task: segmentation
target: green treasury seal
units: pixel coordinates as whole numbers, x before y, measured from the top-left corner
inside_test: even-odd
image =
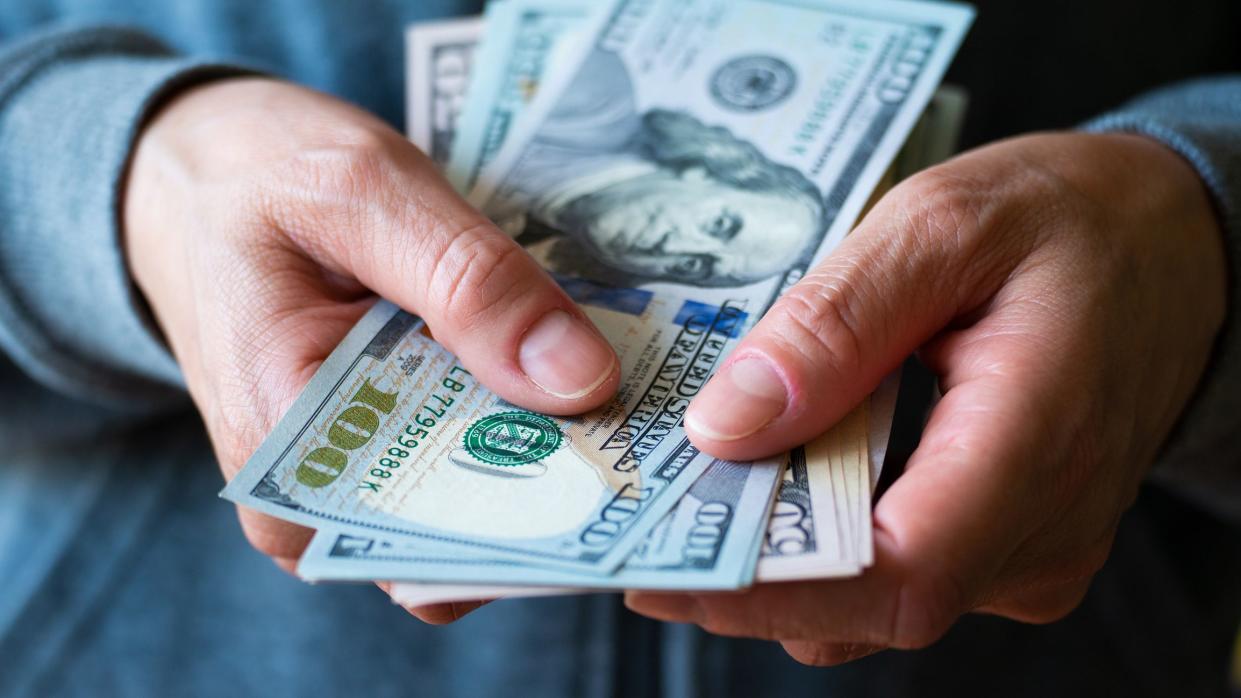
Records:
[[[556,451],[562,444],[563,436],[555,422],[544,416],[528,412],[515,411],[489,415],[470,426],[464,437],[464,447],[469,454],[481,461],[500,466],[517,466],[542,460]]]

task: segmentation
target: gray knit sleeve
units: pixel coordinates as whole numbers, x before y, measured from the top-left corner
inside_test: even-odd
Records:
[[[0,48],[0,244],[0,347],[26,374],[54,390],[97,403],[148,408],[184,398],[179,372],[131,283],[120,243],[120,198],[130,149],[146,116],[171,93],[192,84],[242,72],[238,68],[177,57],[157,40],[122,27],[46,31]]]
[[[1197,171],[1212,196],[1226,241],[1229,275],[1228,321],[1217,342],[1211,362],[1194,398],[1156,465],[1151,477],[1232,519],[1241,521],[1241,76],[1224,76],[1172,86],[1141,97],[1121,109],[1086,124],[1085,129],[1096,132],[1126,132],[1142,134],[1162,142],[1185,158]]]

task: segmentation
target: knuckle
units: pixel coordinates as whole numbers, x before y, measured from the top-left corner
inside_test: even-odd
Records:
[[[361,138],[335,146],[327,152],[327,160],[332,166],[329,170],[329,174],[337,175],[326,182],[336,187],[328,187],[328,193],[352,194],[356,192],[369,193],[381,188],[377,185],[385,180],[389,172],[387,151],[379,137]]]
[[[914,240],[923,242],[934,241],[939,244],[961,239],[962,232],[975,228],[981,217],[981,210],[977,184],[947,168],[932,168],[910,177],[906,185],[897,189],[901,193],[896,199],[898,214],[909,224],[908,229],[913,235]]]
[[[1021,258],[1029,241],[1019,234],[1010,234],[1003,217],[1016,214],[1001,212],[1012,199],[995,190],[995,185],[977,181],[953,168],[940,166],[915,175],[893,191],[893,208],[889,209],[889,223],[894,230],[882,254],[886,255],[882,268],[895,270],[915,278],[926,293],[924,299],[939,298],[980,301],[976,296],[984,289],[991,289],[1008,274],[1009,268]]]
[[[1097,474],[1099,464],[1106,461],[1106,445],[1101,435],[1108,429],[1117,427],[1107,423],[1107,417],[1112,417],[1114,422],[1124,421],[1102,412],[1098,415],[1085,414],[1079,405],[1056,405],[1058,413],[1037,418],[1041,424],[1039,432],[1046,444],[1056,446],[1048,451],[1057,457],[1047,459],[1042,468],[1046,483],[1046,504],[1067,514],[1077,501],[1079,494],[1089,488],[1091,479]],[[1119,443],[1132,443],[1130,439]],[[1120,487],[1115,494],[1120,495]]]
[[[336,138],[332,143],[305,149],[295,155],[279,169],[278,175],[304,192],[308,197],[325,205],[343,204],[377,190],[377,184],[387,177],[389,169],[390,150],[383,135],[366,128],[350,127],[343,133],[334,134]]]
[[[476,327],[490,319],[506,300],[532,290],[537,281],[530,273],[530,264],[525,252],[510,240],[496,233],[489,223],[479,221],[448,237],[447,241],[427,255],[419,255],[421,264],[426,271],[420,276],[428,280],[423,296],[437,314],[451,318],[452,325],[463,330]]]
[[[1102,223],[1108,219],[1108,208],[1100,205],[1097,198],[1055,164],[1036,158],[1025,161],[1022,173],[1022,185],[1025,190],[1058,213],[1071,211],[1077,216],[1084,216],[1093,219],[1095,223]]]
[[[778,330],[770,336],[777,343],[828,374],[827,379],[853,375],[862,363],[861,301],[848,282],[838,276],[816,271],[805,278],[772,308],[773,321]]]
[[[383,134],[363,127],[350,126],[342,133],[335,133],[332,143],[306,148],[260,175],[261,182],[255,188],[259,193],[259,207],[270,226],[287,234],[301,247],[311,252],[324,249],[348,249],[358,232],[375,228],[368,219],[374,211],[381,210],[398,195],[399,187],[391,186],[397,167],[392,156],[392,148]]]
[[[230,477],[239,471],[267,435],[275,421],[273,415],[279,414],[278,397],[261,389],[262,382],[249,389],[225,392],[210,407],[210,423],[219,461]]]
[[[261,404],[262,396],[257,392],[237,393],[225,388],[222,392],[217,381],[213,398],[205,410],[205,418],[217,458],[228,480],[238,473],[266,434],[266,425],[259,416],[265,413],[265,405]]]

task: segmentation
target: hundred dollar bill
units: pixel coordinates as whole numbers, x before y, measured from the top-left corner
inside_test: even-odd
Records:
[[[596,5],[578,0],[515,0],[490,4],[482,22],[458,22],[448,32],[440,29],[442,23],[433,23],[432,30],[419,32],[426,52],[436,53],[435,41],[450,43],[455,51],[472,39],[475,43],[465,112],[455,123],[455,130],[439,140],[452,143],[452,163],[463,163],[466,170],[454,172],[453,165],[447,166],[448,177],[464,190],[463,175],[471,178],[501,145],[510,126],[534,94],[559,45]],[[356,545],[335,547],[312,544],[301,565],[302,575],[311,578],[376,578],[365,572],[362,557],[325,559],[326,567],[316,560],[317,551],[359,550]],[[712,556],[711,573],[721,580],[748,580],[752,573],[752,563],[744,570],[727,568],[723,563],[741,564],[740,556]],[[739,539],[738,531],[745,530],[748,538],[763,526],[763,519],[751,521],[746,517],[757,510],[751,507],[729,515],[731,539]],[[434,79],[412,81],[410,87],[411,105],[436,103],[430,91]],[[692,496],[683,499],[678,509],[666,516],[666,521],[680,521],[685,513],[695,514]],[[642,546],[649,549],[654,546],[651,539],[666,533],[661,523]],[[655,573],[673,578],[677,567],[665,564]],[[740,582],[707,582],[705,586],[726,588]],[[408,75],[419,75],[419,66],[408,65]],[[450,63],[454,85],[459,63]],[[663,540],[660,545],[667,546],[676,541]],[[769,472],[760,468],[752,476]],[[320,538],[333,538],[337,534],[325,534]],[[688,529],[675,529],[689,535]]]
[[[509,131],[527,105],[534,97],[545,73],[554,65],[558,50],[562,50],[586,17],[600,6],[589,0],[508,0],[489,5],[485,17],[485,31],[478,46],[473,74],[466,98],[467,106],[459,123],[446,173],[450,182],[461,192],[469,192],[479,172],[494,156],[506,140]]]
[[[587,16],[587,7],[598,7],[580,0],[514,0],[490,5],[483,22],[473,25],[478,41],[464,113],[457,123],[457,132],[451,137],[452,155],[446,172],[460,190],[465,190],[502,144],[509,130],[535,93],[553,55],[573,34]],[[809,466],[816,475],[809,477],[803,451],[798,449],[781,489],[764,548],[763,571],[772,578],[785,578],[793,574],[840,573],[847,567],[840,562],[833,499],[827,461]],[[302,576],[318,579],[378,578],[379,571],[367,572],[367,555],[343,555],[360,551],[359,545],[313,544],[302,562]],[[828,508],[817,520],[813,515],[812,498]],[[415,578],[409,569],[391,569],[394,578]],[[816,536],[813,527],[817,523],[832,527]],[[331,533],[320,536],[325,540],[337,537]],[[327,558],[329,551],[337,553],[333,561]],[[453,41],[461,41],[460,34],[449,37]],[[431,101],[425,93],[417,101]],[[432,585],[423,585],[425,591],[432,592]],[[816,541],[832,541],[830,547]],[[925,131],[920,125],[914,133]],[[409,65],[411,74],[418,68]]]
[[[410,537],[427,551],[524,562],[597,573],[614,571],[711,463],[687,442],[679,425],[684,408],[748,319],[743,309],[654,296],[650,292],[565,281],[563,286],[616,347],[625,381],[616,399],[599,410],[574,418],[547,417],[516,409],[479,385],[450,354],[427,336],[422,321],[380,301],[355,327],[320,368],[296,402],[222,496],[277,517],[317,528]]]
[[[868,487],[864,484],[868,478],[868,469],[865,462],[865,450],[845,448],[845,444],[853,441],[865,433],[865,405],[863,404],[844,419],[839,425],[839,437],[829,445],[834,450],[831,458],[841,466],[833,474],[833,478],[839,473],[839,480],[845,493],[843,512],[847,522],[841,527],[849,533],[845,537],[847,558],[860,567],[869,566],[869,527],[871,516]],[[815,458],[814,451],[820,444],[813,442],[807,445],[808,458]]]
[[[466,18],[413,24],[406,30],[406,112],[407,132],[413,142],[441,166],[449,160],[456,123],[464,104],[476,43],[483,26],[481,17]]]
[[[896,67],[892,72],[892,76],[885,76],[885,84],[890,87],[891,79],[895,79],[894,76],[899,77],[905,80],[909,84],[902,83],[904,87],[900,87],[906,92],[905,97],[909,97],[907,95],[916,91],[917,83],[917,79],[913,79],[914,76],[908,75],[907,67],[906,63],[910,62],[906,53],[901,53],[901,57],[900,65],[905,66],[905,68],[901,68],[898,71]],[[923,42],[913,43],[906,43],[905,47],[907,51],[912,51],[915,53],[915,57],[921,57],[922,62],[930,61],[930,58],[934,56],[934,51],[932,50],[933,46],[928,46],[924,40]],[[828,235],[823,235],[823,237],[819,244],[819,253],[825,253],[825,250],[828,246],[825,240],[829,240],[830,236]],[[741,216],[732,216],[730,220],[723,221],[725,225],[735,227],[737,223]],[[607,174],[613,176],[618,174],[615,168],[611,169],[603,168],[607,170]],[[717,75],[716,78],[716,82],[720,82],[722,83],[726,82],[723,78],[727,76],[723,76]],[[887,98],[892,99],[892,94],[890,89],[885,93]],[[658,287],[659,279],[655,279],[653,286]],[[633,168],[629,168],[629,173],[627,174],[633,175],[634,173]],[[699,286],[699,292],[701,290],[702,283],[695,283],[695,286]],[[758,212],[762,212],[762,205],[757,206]],[[879,147],[882,143],[877,144],[871,143],[875,148]],[[846,200],[845,205],[849,205],[848,204],[849,195],[845,197]],[[644,276],[649,276],[649,274],[636,274],[640,277]],[[736,231],[727,231],[735,235]],[[597,182],[593,184],[600,185],[599,181],[595,181]],[[742,196],[741,198],[745,203],[745,197]],[[786,274],[786,281],[788,281],[788,274]],[[741,68],[745,68],[746,66],[742,64]],[[895,115],[891,120],[896,120]],[[639,170],[642,164],[638,163],[639,165]],[[744,97],[740,97],[743,102]],[[643,425],[638,425],[640,429]],[[747,155],[751,155],[751,153],[746,153]],[[835,38],[839,40],[839,36]],[[839,190],[839,186],[835,189]],[[804,192],[804,188],[802,188],[803,194]],[[710,284],[706,284],[706,286],[710,286]],[[954,43],[955,39],[951,42]],[[949,34],[953,34],[950,31]],[[864,43],[863,41],[858,43]],[[912,61],[916,63],[918,61]],[[897,75],[898,72],[901,75]],[[736,98],[738,96],[732,96]],[[890,123],[886,125],[892,125]],[[634,270],[628,270],[631,272]],[[690,273],[689,276],[693,276]],[[875,139],[878,140],[883,140],[881,139]],[[624,159],[624,158],[618,158],[620,159]],[[565,164],[564,162],[560,164]],[[597,162],[593,164],[598,164]],[[619,164],[624,164],[623,162]],[[633,164],[632,162],[628,164]],[[788,202],[787,200],[783,202]],[[619,159],[617,158],[613,158],[614,159]],[[848,190],[845,191],[848,193]],[[788,194],[788,191],[785,192]],[[795,202],[795,196],[794,199]],[[735,281],[735,279],[732,280]],[[792,280],[795,281],[795,279]]]
[[[274,512],[295,520],[318,516],[343,525],[421,536],[428,547],[441,544],[540,561],[605,568],[624,557],[644,527],[652,527],[706,464],[690,452],[679,428],[679,411],[734,340],[807,265],[830,250],[855,212],[859,191],[873,184],[959,39],[970,13],[948,6],[921,7],[893,3],[869,4],[865,22],[842,11],[799,47],[796,32],[814,23],[820,8],[793,8],[810,16],[791,17],[792,10],[763,3],[709,4],[717,21],[703,26],[671,26],[683,36],[697,28],[717,39],[741,39],[756,24],[773,23],[757,36],[774,37],[785,58],[761,52],[725,57],[712,55],[711,42],[676,41],[689,52],[671,63],[645,21],[654,13],[675,25],[695,13],[668,15],[679,4],[618,2],[594,32],[589,51],[572,71],[577,111],[547,108],[534,129],[495,159],[496,185],[475,195],[489,212],[520,230],[547,266],[566,275],[565,283],[644,293],[663,309],[714,308],[717,312],[705,333],[716,338],[711,351],[685,375],[685,350],[648,320],[618,317],[600,325],[615,343],[645,329],[648,340],[639,354],[672,369],[652,383],[626,370],[627,385],[642,395],[605,443],[628,450],[608,468],[602,461],[589,461],[607,484],[622,474],[669,474],[656,497],[625,497],[625,525],[609,527],[608,550],[566,554],[548,553],[552,537],[498,542],[473,530],[446,536],[420,518],[424,531],[406,525],[405,497],[357,508],[354,501],[279,502],[258,498]],[[669,85],[686,76],[690,57],[718,64],[706,77],[715,103],[690,114],[686,105],[648,107],[659,94],[638,96],[634,85]],[[511,431],[504,419],[486,423],[487,413],[462,429],[498,451],[541,449],[556,432],[525,417]],[[320,454],[293,467],[251,462],[235,493],[245,499],[247,485],[287,484],[304,465],[312,483],[346,470],[347,460]],[[798,105],[803,114],[782,114],[784,123],[802,123],[798,142],[784,144],[762,117],[748,136],[804,160],[791,167],[731,132],[763,112]],[[635,68],[681,70],[633,84],[620,50],[632,41],[645,42],[659,60],[639,60]],[[318,437],[330,437],[345,411],[353,408],[347,391],[333,398],[346,408],[320,422]],[[610,84],[618,109],[599,109],[598,93],[585,88]],[[799,77],[793,65],[804,57],[813,59],[810,81]],[[728,11],[760,4],[763,11],[739,19]],[[756,249],[755,230],[767,230],[768,243]],[[809,82],[810,101],[790,96]],[[723,42],[752,52],[757,48],[739,40]],[[467,453],[458,460],[478,466],[476,454]],[[830,65],[834,81],[814,72]],[[430,505],[412,514],[441,513]],[[706,116],[729,127],[704,125]],[[566,92],[549,90],[537,102]],[[693,96],[686,85],[676,95]]]
[[[590,21],[561,69],[548,79],[469,197],[490,216],[521,235],[531,251],[555,272],[697,297],[741,298],[752,304],[752,320],[814,261],[827,254],[847,231],[929,99],[972,14],[967,7],[942,3],[865,2],[817,4],[764,0],[616,0]]]
[[[790,452],[788,464],[768,523],[762,551],[758,564],[758,577],[761,582],[824,576],[831,574],[850,574],[858,571],[858,566],[849,560],[841,533],[838,510],[845,494],[833,491],[830,470],[835,464],[825,457],[819,459],[820,468],[807,468],[807,449],[799,447]],[[837,438],[834,433],[820,438],[818,442]]]
[[[589,27],[572,65],[549,80],[500,155],[485,171],[470,198],[523,242],[547,267],[602,282],[621,278],[657,293],[686,294],[743,304],[758,318],[778,295],[835,246],[852,224],[933,88],[972,14],[967,8],[943,4],[867,3],[864,12],[854,12],[848,4],[816,7],[757,1],[725,3],[614,2]],[[849,486],[847,500],[857,499],[864,492]]]
[[[581,589],[737,589],[753,582],[755,556],[771,503],[771,495],[781,468],[777,460],[747,464],[713,461],[712,465],[615,573],[605,576],[544,569],[529,564],[427,555],[418,544],[409,540],[319,531],[303,555],[297,571],[304,579],[342,581],[379,579],[400,581],[443,582],[476,585],[520,585],[519,591],[473,588],[463,597],[482,598],[481,594],[528,595],[539,590],[529,585],[558,586],[566,593]]]
[[[822,474],[810,488],[805,461],[799,458],[804,449],[793,450],[781,485],[777,507],[770,516],[754,581],[763,582],[853,575],[860,571],[862,565],[850,558],[852,548],[844,539],[847,528],[840,519],[844,494],[832,492],[828,470],[845,468],[842,459],[822,453],[825,445],[833,444],[837,453],[848,450],[857,434],[846,433],[849,419],[814,441],[811,448],[817,451],[814,470]],[[388,588],[393,600],[407,607],[447,602],[607,591],[616,587],[526,586],[508,578],[505,584],[445,583],[396,581]],[[335,537],[320,532],[302,560],[323,558]],[[372,557],[373,542],[337,541],[341,548],[351,543],[364,550],[356,552],[340,549],[336,554],[340,559],[353,554],[360,558]],[[681,575],[685,585],[644,584],[641,588],[703,589],[701,581]],[[367,568],[381,572],[399,572],[362,563],[359,576],[366,579]],[[416,578],[415,565],[411,565],[404,575]],[[622,583],[619,588],[638,588]],[[747,568],[755,569],[752,559]],[[709,471],[699,483],[710,477]],[[661,582],[656,575],[651,581]]]
[[[873,535],[873,515],[871,507],[872,493],[871,484],[871,467],[867,449],[853,450],[850,457],[854,470],[854,481],[857,525],[855,539],[857,553],[856,558],[862,567],[869,567],[874,562]],[[863,402],[855,414],[852,424],[852,438],[865,440],[869,427],[869,403]]]
[[[577,0],[517,0],[490,5],[485,19],[485,34],[481,30],[465,110],[452,141],[453,147],[447,175],[463,191],[504,142],[507,133],[535,92],[558,46],[563,50],[564,44],[587,15],[587,8],[597,6]],[[780,514],[772,517],[767,539],[778,544],[764,546],[764,563],[759,574],[773,579],[801,575],[842,573],[855,568],[840,562],[832,491],[826,469],[832,466],[824,461],[810,470],[823,475],[808,477],[802,449],[793,456],[797,478],[783,483],[777,503]],[[375,578],[377,573],[367,573],[365,555],[348,558],[348,571],[340,569],[346,558],[340,558],[335,568],[326,567],[312,559],[303,561],[303,575],[328,579],[333,573],[351,578]],[[833,527],[818,535],[818,540],[830,540],[834,545],[816,544],[811,497],[827,508],[817,521]],[[398,578],[414,578],[409,570],[392,570]],[[331,550],[331,546],[311,546],[311,554]]]
[[[811,444],[817,468],[807,471],[803,448],[794,450],[780,489],[779,499],[766,527],[751,524],[744,504],[734,505],[736,486],[721,486],[728,478],[709,470],[613,578],[603,583],[592,577],[526,569],[506,563],[480,563],[466,559],[443,560],[421,555],[415,547],[374,537],[366,538],[320,531],[303,556],[298,572],[306,579],[344,581],[378,579],[396,580],[391,589],[394,600],[405,605],[631,588],[660,589],[724,589],[748,585],[750,575],[738,576],[725,571],[738,565],[725,551],[736,544],[732,538],[766,528],[757,573],[752,558],[742,565],[758,582],[851,575],[863,567],[846,539],[850,526],[843,520],[844,494],[833,492],[828,469],[835,469],[844,477],[849,453],[866,452],[853,447],[861,424],[858,411]],[[679,526],[672,523],[673,516],[687,522]],[[760,550],[753,540],[748,544],[753,552]]]
[[[755,577],[758,582],[782,581],[854,575],[869,563],[869,540],[849,541],[864,524],[846,521],[846,497],[858,495],[835,490],[831,485],[832,475],[858,478],[856,468],[866,461],[866,449],[855,447],[865,428],[861,406],[835,427],[807,446],[790,452],[790,463],[784,474],[775,508],[770,516]],[[509,578],[506,584],[446,583],[397,581],[388,588],[394,601],[407,607],[446,602],[602,591],[612,588],[524,586]],[[374,578],[368,572],[392,572],[398,579],[419,577],[414,563],[408,569],[384,568],[365,563],[366,558],[376,558],[374,541],[341,540],[336,536],[320,532],[301,563],[327,557],[335,540],[336,569],[315,561],[311,568],[325,570],[328,577],[341,574],[340,567],[346,559],[357,559],[353,578]],[[869,518],[869,490],[854,505]],[[812,466],[805,459],[806,452],[812,453]],[[653,584],[642,588],[668,588]],[[703,588],[690,585],[672,588]],[[891,379],[885,385],[896,385]],[[710,477],[709,471],[700,482]]]

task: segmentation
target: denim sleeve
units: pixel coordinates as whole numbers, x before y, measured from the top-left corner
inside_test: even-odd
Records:
[[[1210,364],[1191,403],[1163,451],[1151,478],[1198,501],[1226,518],[1241,521],[1241,76],[1223,76],[1171,86],[1143,96],[1117,111],[1089,122],[1084,128],[1089,131],[1138,133],[1159,141],[1180,154],[1196,169],[1212,198],[1225,239],[1229,274],[1228,318],[1216,344]]]
[[[0,248],[0,349],[26,374],[55,391],[93,403],[144,410],[185,399],[179,371],[130,279],[121,247],[120,202],[129,153],[144,119],[169,95],[192,84],[245,72],[238,68],[175,56],[161,42],[123,27],[48,30],[0,47]]]

